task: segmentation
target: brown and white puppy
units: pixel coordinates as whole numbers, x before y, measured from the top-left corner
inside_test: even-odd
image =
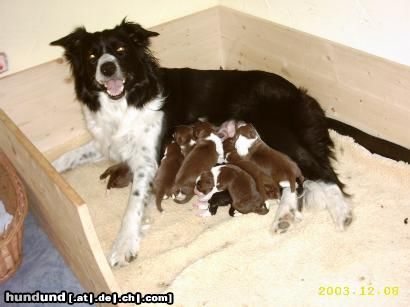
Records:
[[[263,215],[268,213],[268,210],[265,204],[265,201],[259,192],[255,181],[252,176],[240,168],[234,165],[222,165],[211,168],[213,169],[204,172],[196,179],[196,190],[200,201],[207,201],[217,192],[228,191],[232,199],[231,208],[229,212],[232,217],[234,210],[236,210],[241,213],[246,214],[252,212]]]
[[[303,182],[304,178],[301,171],[295,162],[291,160],[288,156],[271,148],[261,140],[255,128],[250,124],[241,124],[237,126],[235,137],[235,148],[240,156],[255,163],[263,172],[278,182],[283,189],[278,209],[276,213],[272,229],[275,233],[280,232],[284,232],[288,230],[293,222],[301,219],[301,206],[298,205],[298,197],[296,191],[296,185],[299,184],[299,188],[303,189]]]
[[[176,176],[173,191],[173,198],[175,202],[183,204],[189,201],[193,197],[196,178],[203,172],[211,169],[215,164],[223,162],[223,149],[222,142],[218,136],[215,133],[214,127],[208,122],[198,122],[193,125],[193,134],[196,144],[185,158]]]
[[[278,151],[273,149],[263,142],[253,125],[244,122],[237,127],[234,139],[234,146],[239,156],[247,160],[254,162],[259,168],[263,172],[274,180],[286,186],[288,181],[291,191],[295,193],[297,182],[302,183],[304,178],[300,169],[297,164],[286,155]]]
[[[173,142],[167,146],[159,167],[153,182],[153,189],[154,191],[157,209],[161,212],[163,211],[161,203],[165,196],[170,197],[172,192],[172,189],[176,175],[182,164],[184,158],[180,147],[177,143]]]
[[[219,127],[217,133],[220,138],[224,141],[225,139],[234,137],[236,129],[237,122],[234,120],[230,120],[223,122]]]
[[[109,177],[107,184],[107,190],[110,190],[112,188],[122,188],[126,187],[132,182],[133,178],[133,174],[131,170],[127,164],[123,162],[109,167],[100,175],[100,180],[102,180],[108,177]]]
[[[261,171],[255,163],[249,160],[242,158],[237,152],[235,146],[235,142],[233,138],[228,138],[224,140],[223,145],[225,160],[225,162],[239,167],[246,172],[252,176],[256,183],[258,191],[261,195],[264,200],[273,199],[278,199],[280,196],[279,183],[270,176]]]
[[[182,153],[184,157],[188,154],[196,143],[193,136],[193,130],[192,126],[182,125],[175,127],[173,137],[176,143],[180,146]]]

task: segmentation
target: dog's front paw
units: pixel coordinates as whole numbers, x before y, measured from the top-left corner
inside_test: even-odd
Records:
[[[108,259],[109,264],[113,267],[119,266],[124,266],[136,259],[138,253],[140,241],[139,232],[134,232],[136,233],[121,234],[118,236],[113,245],[110,253]]]
[[[59,158],[51,162],[52,166],[54,167],[57,172],[61,173],[71,168],[71,164],[69,160],[68,160],[64,155]]]

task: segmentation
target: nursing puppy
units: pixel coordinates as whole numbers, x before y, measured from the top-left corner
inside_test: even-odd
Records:
[[[223,151],[222,142],[216,134],[212,124],[205,122],[199,122],[193,125],[193,134],[196,144],[185,158],[183,163],[176,176],[173,192],[173,198],[175,202],[182,204],[187,202],[192,198],[194,194],[195,180],[201,173],[210,169],[219,161],[223,160]]]
[[[193,134],[193,130],[192,126],[185,125],[181,125],[176,127],[173,135],[173,138],[178,145],[180,146],[182,153],[184,157],[191,151],[196,142],[194,139]]]
[[[178,144],[172,141],[166,148],[166,150],[162,159],[158,170],[154,179],[153,186],[155,197],[157,209],[161,212],[163,211],[161,204],[164,196],[171,196],[173,186],[176,175],[182,164],[184,157]]]
[[[254,163],[260,170],[277,182],[289,182],[290,188],[293,193],[296,189],[297,182],[302,183],[304,178],[300,169],[297,164],[286,155],[269,147],[266,143],[263,142],[253,125],[243,123],[237,127],[237,128],[234,140],[235,144],[234,146],[239,156]]]
[[[196,183],[196,189],[198,192],[200,201],[207,201],[217,192],[224,191],[228,191],[232,199],[231,207],[229,211],[229,215],[233,216],[235,210],[243,214],[251,213],[252,212],[263,215],[269,213],[262,196],[259,192],[255,180],[246,172],[240,168],[234,165],[221,165],[212,168],[211,170],[201,173]],[[216,208],[211,208],[211,212]]]
[[[295,220],[301,220],[301,207],[299,206],[298,197],[296,191],[296,186],[298,182],[301,191],[304,178],[301,171],[296,163],[291,160],[288,156],[271,148],[261,140],[255,128],[250,124],[239,124],[236,130],[235,139],[235,148],[240,156],[256,164],[259,169],[274,180],[278,182],[283,189],[278,209],[276,213],[272,228],[273,233],[282,233],[287,231]]]
[[[256,183],[257,189],[260,194],[265,201],[269,199],[276,199],[280,197],[279,182],[270,176],[269,176],[260,170],[257,165],[251,161],[243,158],[239,155],[235,147],[235,142],[233,138],[227,138],[223,143],[224,154],[225,158],[225,162],[239,167],[246,172],[252,176]]]

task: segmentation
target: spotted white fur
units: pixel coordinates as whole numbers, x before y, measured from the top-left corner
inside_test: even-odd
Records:
[[[77,166],[88,163],[93,163],[105,159],[98,149],[98,146],[95,140],[92,141],[62,155],[51,163],[58,172],[63,172],[67,170],[71,169]]]
[[[282,189],[282,195],[274,220],[272,227],[273,233],[282,233],[287,231],[291,226],[295,220],[302,220],[302,214],[298,210],[298,205],[297,196],[296,192],[291,192],[291,190],[288,186]]]
[[[141,108],[136,108],[128,105],[125,97],[113,101],[106,93],[101,92],[99,98],[101,108],[96,112],[90,111],[87,107],[83,108],[87,126],[93,137],[94,141],[62,156],[52,164],[60,171],[88,162],[92,162],[103,157],[119,162],[126,162],[133,172],[134,178],[128,204],[122,220],[121,228],[113,244],[112,249],[108,257],[109,263],[113,266],[126,264],[136,257],[139,247],[144,204],[149,193],[149,186],[153,179],[157,168],[156,155],[156,148],[159,141],[164,116],[163,111],[159,111],[163,103],[163,97],[159,96],[146,104]],[[87,156],[91,157],[87,159],[81,158]]]
[[[326,208],[329,212],[338,230],[342,231],[352,222],[352,210],[350,204],[347,202],[340,189],[335,183],[328,183],[321,181],[316,181],[306,180],[304,183],[305,196],[303,198],[304,206],[308,209],[322,209]]]

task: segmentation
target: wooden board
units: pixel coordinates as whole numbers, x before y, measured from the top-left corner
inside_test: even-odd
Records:
[[[162,24],[150,29],[161,34],[153,39],[151,48],[163,67],[188,67],[200,69],[218,69],[221,64],[222,49],[221,48],[221,37],[219,27],[219,9],[215,7]]]
[[[323,39],[227,8],[220,7],[220,26],[221,30],[224,67],[228,69],[241,69],[246,70],[259,69],[278,73],[299,86],[308,88],[311,95],[317,98],[329,116],[352,125],[369,133],[410,148],[410,135],[403,127],[407,126],[410,118],[410,68]]]
[[[68,66],[61,60],[53,61],[13,75],[0,79],[0,106],[11,118],[36,147],[45,152],[63,144],[73,139],[84,138],[86,134],[84,122],[81,112],[80,104],[75,100],[74,93],[74,86]]]
[[[40,222],[42,227],[83,285],[88,291],[101,292],[121,291],[106,260],[95,232],[94,227],[87,206],[81,198],[62,178],[45,158],[30,142],[5,113],[0,109],[0,147],[8,157],[24,180],[30,199],[30,208]]]

